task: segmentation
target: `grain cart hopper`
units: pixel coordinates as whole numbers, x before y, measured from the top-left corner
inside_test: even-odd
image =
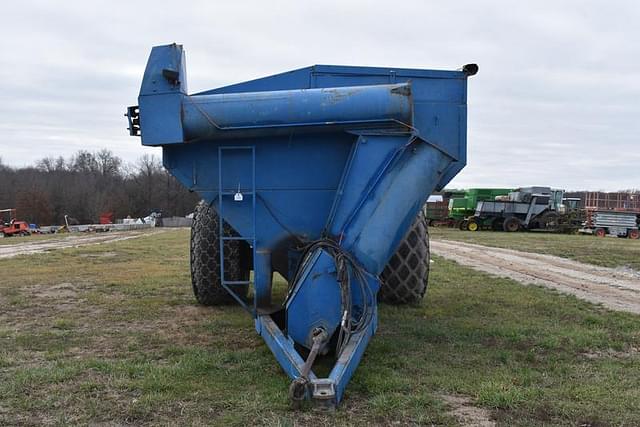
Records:
[[[441,71],[317,65],[229,86],[188,95],[182,45],[154,46],[144,74],[137,106],[128,108],[130,134],[142,136],[142,145],[163,147],[163,165],[189,189],[197,192],[204,201],[196,212],[191,245],[192,283],[199,302],[221,303],[227,292],[255,318],[255,327],[292,381],[289,392],[294,402],[306,399],[329,406],[338,404],[377,326],[377,294],[381,284],[379,278],[433,190],[441,188],[464,167],[466,150],[466,78],[478,70],[472,63],[457,71]],[[275,270],[289,282],[284,303],[272,302],[272,277]],[[321,379],[313,371],[315,358],[335,358],[329,376]],[[408,253],[398,259],[399,267],[407,272],[429,263]]]

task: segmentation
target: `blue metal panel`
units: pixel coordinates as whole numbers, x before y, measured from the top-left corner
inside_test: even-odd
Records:
[[[171,44],[172,45],[158,46],[154,47],[151,52],[147,63],[140,91],[140,96],[174,93],[187,94],[187,84],[185,67],[186,66],[184,52],[181,45]]]
[[[315,328],[322,328],[331,336],[341,321],[341,293],[336,277],[336,270],[333,258],[324,251],[318,251],[307,264],[301,275],[299,280],[287,301],[286,309],[287,317],[287,333],[296,342],[310,349],[314,343],[312,333]]]
[[[336,197],[337,204],[331,224],[331,234],[337,237],[343,247],[351,251],[367,270],[375,274],[380,274],[430,193],[434,188],[443,170],[452,161],[450,157],[414,136],[390,136],[368,135],[360,138],[357,148],[353,150],[351,161],[339,193]]]
[[[144,131],[142,135],[142,141],[144,145],[160,145],[184,142],[184,137],[180,117],[183,97],[187,92],[186,73],[185,68],[184,53],[180,45],[173,44],[166,46],[158,46],[153,48],[146,67],[140,92],[139,101],[140,110],[145,112],[140,117],[140,124]]]
[[[140,96],[139,101],[139,109],[144,113],[140,115],[140,121],[141,129],[145,129],[142,133],[142,142],[144,145],[155,146],[171,144],[180,144],[184,142],[184,136],[181,119],[182,101],[183,96],[179,94],[162,94],[153,96]]]
[[[204,91],[193,94],[194,96],[227,93],[237,93],[261,91],[286,90],[299,89],[308,89],[317,86],[311,86],[311,81],[310,77],[314,67],[305,67],[298,69],[289,71],[270,76]]]
[[[340,403],[347,385],[351,378],[354,374],[368,344],[377,328],[377,310],[370,324],[366,329],[353,336],[350,342],[339,357],[329,376],[336,386],[336,401]]]
[[[421,140],[416,140],[406,148],[393,165],[386,170],[378,183],[356,214],[354,218],[345,230],[342,245],[354,254],[369,271],[375,274],[382,272],[386,263],[405,234],[429,195],[433,190],[446,166],[452,161],[450,157]],[[385,137],[369,137],[372,139]]]
[[[337,237],[341,242],[344,238],[345,228],[350,224],[354,217],[359,211],[362,205],[369,197],[370,193],[389,168],[391,164],[401,152],[410,139],[409,135],[391,136],[376,136],[364,135],[359,137],[350,155],[348,167],[345,168],[338,194],[336,196],[332,214],[327,225],[331,235]]]
[[[225,93],[238,93],[245,92],[316,88],[321,87],[336,87],[404,82],[416,79],[436,79],[440,81],[448,79],[466,80],[466,75],[459,71],[450,71],[398,68],[325,65],[314,65],[249,81],[200,92],[193,95],[201,95]]]
[[[356,140],[357,136],[344,133],[329,139],[326,135],[286,138],[266,138],[256,147],[257,237],[261,247],[270,247],[293,234],[309,240],[320,238],[352,142]],[[208,202],[217,208],[218,180],[218,145],[208,141],[196,143],[164,146],[164,166],[186,186],[197,192]],[[240,152],[235,153],[227,152],[225,156],[225,190],[235,192],[239,183],[243,191],[250,187],[249,165]],[[223,201],[227,221],[242,235],[251,235],[251,221],[246,209],[247,200],[239,204],[230,197]],[[251,143],[253,140],[235,140],[237,146]],[[323,146],[322,150],[312,149],[319,144]],[[233,143],[225,140],[220,144]]]

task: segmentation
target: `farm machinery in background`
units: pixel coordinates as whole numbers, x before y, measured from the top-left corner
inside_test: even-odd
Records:
[[[474,215],[479,202],[489,200],[487,201],[495,200],[496,197],[507,195],[514,189],[488,188],[475,188],[465,191],[464,197],[458,198],[450,198],[448,206],[449,216],[454,222],[454,227],[464,229],[466,226],[465,220]]]
[[[585,203],[586,218],[579,230],[580,233],[591,234],[598,237],[604,237],[609,236],[636,239],[640,238],[640,194],[636,193],[620,192],[615,193],[593,192],[588,192],[583,195]]]
[[[602,237],[607,236],[627,237],[637,240],[640,236],[640,192],[567,192],[561,190],[538,186],[515,189],[477,188],[466,190],[444,190],[431,196],[426,203],[425,211],[430,225],[456,227],[462,230],[475,231],[485,229],[500,231],[536,230],[567,233],[578,232]]]
[[[486,200],[478,201],[473,215],[461,222],[460,228],[464,230],[475,231],[482,229],[488,229],[498,231],[515,232],[521,230],[542,230],[556,232],[575,232],[583,222],[577,201],[564,198],[564,190],[553,189],[549,187],[535,186],[520,188],[505,195],[498,195],[492,200]]]
[[[425,206],[426,216],[430,225],[437,226],[459,227],[464,220],[475,213],[477,202],[485,200],[494,200],[496,196],[505,195],[514,189],[484,188],[473,188],[466,190],[444,190],[431,196],[427,201]]]
[[[16,209],[2,209],[0,212],[0,238],[14,236],[27,236],[31,235],[31,231],[28,223],[24,221],[16,220]]]
[[[608,210],[587,210],[587,220],[583,223],[583,227],[579,229],[579,233],[592,234],[598,237],[606,237],[607,235],[617,237],[627,237],[631,239],[638,239],[640,236],[639,225],[640,217],[638,213],[621,211]]]
[[[450,210],[449,206],[451,199],[464,197],[466,192],[463,190],[445,190],[432,195],[428,198],[424,208],[424,210],[429,226],[453,226],[454,220],[450,215]]]

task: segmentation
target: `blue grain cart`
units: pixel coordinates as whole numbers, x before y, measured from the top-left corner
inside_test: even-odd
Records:
[[[473,63],[455,71],[318,65],[190,95],[187,91],[183,46],[174,44],[153,48],[145,71],[137,105],[127,110],[131,135],[141,135],[143,145],[163,147],[163,165],[184,185],[204,199],[196,209],[191,239],[191,273],[195,297],[202,304],[222,304],[234,299],[254,317],[256,329],[291,379],[290,396],[293,401],[308,400],[331,407],[338,404],[377,326],[377,300],[399,303],[418,302],[425,293],[429,262],[426,222],[420,211],[431,191],[442,189],[466,164],[466,110],[467,78],[478,71]],[[272,283],[275,271],[289,284],[282,301],[273,298]],[[331,357],[334,367],[325,379],[313,373],[315,360]]]

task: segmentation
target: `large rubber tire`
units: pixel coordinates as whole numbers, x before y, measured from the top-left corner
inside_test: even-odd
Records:
[[[429,240],[427,218],[422,210],[415,220],[410,229],[380,276],[382,284],[378,294],[378,300],[385,303],[394,304],[417,304],[424,298],[427,289],[430,263]]]
[[[504,220],[503,225],[503,230],[506,232],[516,232],[520,230],[521,224],[519,219],[515,217],[509,217]]]
[[[541,228],[550,231],[555,231],[559,230],[560,226],[560,222],[561,218],[556,212],[546,212],[536,219],[538,226],[537,228]]]
[[[219,218],[216,211],[203,201],[196,206],[191,230],[190,251],[191,278],[193,291],[197,301],[201,304],[207,306],[228,304],[234,302],[234,299],[221,284],[220,269],[219,224]],[[237,240],[228,240],[224,242],[225,268],[226,280],[241,281],[249,280],[250,272],[246,262],[242,259],[244,242]],[[248,285],[232,285],[237,296],[245,299],[248,291]],[[225,235],[238,235],[225,221],[224,226]]]

